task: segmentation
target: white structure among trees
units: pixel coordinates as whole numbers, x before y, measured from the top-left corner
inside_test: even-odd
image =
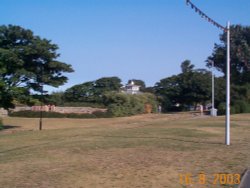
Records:
[[[135,85],[135,84],[132,80],[130,83],[125,86],[125,92],[129,94],[136,94],[140,93],[140,86],[139,85]]]

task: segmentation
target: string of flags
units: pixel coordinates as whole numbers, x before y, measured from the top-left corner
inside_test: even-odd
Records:
[[[197,13],[203,18],[218,28],[224,31],[225,32],[227,32],[227,28],[221,25],[209,17],[197,7],[189,0],[186,0],[187,7],[188,6],[190,5],[191,8],[195,10],[196,14]]]

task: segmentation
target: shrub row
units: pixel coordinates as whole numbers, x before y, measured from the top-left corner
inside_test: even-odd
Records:
[[[4,129],[3,128],[3,124],[1,118],[0,120],[0,130]]]
[[[237,100],[237,101],[232,102],[232,104],[230,108],[230,113],[233,114],[246,113],[250,113],[250,104],[245,101],[241,100]],[[218,115],[225,115],[226,111],[226,104],[224,103],[220,103],[220,105],[218,107]]]
[[[146,113],[155,112],[157,108],[157,103],[154,95],[150,94],[151,93],[146,93],[135,95],[128,94],[124,93],[111,92],[104,95],[104,104],[105,102],[108,108],[108,113],[115,117],[129,116],[133,115]]]
[[[64,113],[50,112],[42,112],[42,117],[47,118],[107,118],[112,116],[110,114],[106,112],[97,111],[90,114],[84,114],[68,113],[62,114]],[[41,112],[37,111],[19,111],[17,112],[13,112],[9,113],[9,116],[14,117],[19,117],[34,118],[38,118],[41,116]]]
[[[60,106],[67,107],[85,107],[100,108],[104,108],[106,107],[102,104],[97,103],[83,102],[66,102],[62,105],[58,105]]]

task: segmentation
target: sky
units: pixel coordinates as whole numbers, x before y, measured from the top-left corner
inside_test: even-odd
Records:
[[[59,46],[58,54],[60,53],[58,60],[72,65],[75,72],[66,75],[69,79],[66,84],[57,88],[46,88],[50,91],[62,91],[74,85],[98,79],[102,77],[117,76],[122,79],[124,84],[130,79],[139,79],[144,80],[147,86],[153,86],[162,79],[181,72],[180,66],[183,61],[187,59],[198,68],[206,68],[206,59],[212,52],[215,43],[219,43],[219,35],[223,32],[203,19],[192,9],[186,5],[185,0],[1,0],[0,5],[0,25],[18,25],[26,29],[32,30],[34,34],[50,40]],[[228,21],[232,24],[250,25],[250,0],[192,0],[193,3],[209,16],[225,27]]]

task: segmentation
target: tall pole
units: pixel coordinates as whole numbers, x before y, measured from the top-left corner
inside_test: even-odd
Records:
[[[41,78],[40,79],[41,93],[41,99],[40,103],[41,101],[40,112],[39,127],[40,132],[42,129],[43,112],[44,99],[43,92],[44,92],[43,89],[43,65],[41,65],[40,76]]]
[[[210,115],[215,116],[214,107],[214,61],[212,61],[212,114]]]
[[[227,32],[227,53],[226,72],[226,116],[225,135],[225,143],[226,145],[230,145],[230,22],[227,23],[227,27],[225,27],[221,25],[217,22],[208,16],[196,6],[190,1],[192,0],[186,0],[186,4],[189,6],[204,19],[218,28],[224,31],[225,32]]]
[[[225,139],[226,145],[230,145],[230,22],[228,22],[227,25],[227,57],[226,74],[226,137]]]
[[[43,102],[42,102],[43,101],[43,88],[42,88],[42,91],[41,92],[40,120],[39,120],[39,130],[42,130],[42,118],[43,118]],[[43,86],[42,86],[43,87]]]

